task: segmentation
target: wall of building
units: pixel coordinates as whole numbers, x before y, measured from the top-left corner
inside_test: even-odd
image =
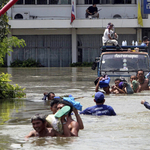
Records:
[[[90,29],[88,28],[86,29],[60,29],[52,30],[54,29],[49,30],[35,29],[34,30],[28,29],[14,29],[11,31],[12,35],[16,36],[25,40],[27,45],[25,48],[15,48],[14,51],[11,56],[11,62],[15,61],[16,59],[25,60],[31,58],[35,60],[40,62],[42,66],[51,67],[69,67],[72,62],[91,62],[95,61],[95,57],[99,56],[101,52],[100,49],[102,46],[102,39],[103,33],[105,28],[94,29]],[[119,35],[119,44],[121,44],[123,40],[124,40],[128,41],[129,46],[132,41],[132,40],[136,40],[136,30],[134,29],[130,29],[126,28],[122,29],[116,28],[116,31]],[[76,31],[71,31],[74,30]]]

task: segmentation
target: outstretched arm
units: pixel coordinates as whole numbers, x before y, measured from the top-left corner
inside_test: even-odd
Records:
[[[150,109],[150,104],[144,100],[143,101],[142,99],[141,104],[145,104],[143,105],[148,109]]]
[[[99,86],[99,82],[101,81],[103,77],[100,77],[97,83],[95,90],[95,92],[98,92]]]
[[[27,138],[35,136],[35,132],[33,131],[32,131],[27,135],[24,137]]]

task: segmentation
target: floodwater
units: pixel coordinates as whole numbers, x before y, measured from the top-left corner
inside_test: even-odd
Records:
[[[73,137],[65,138],[55,137],[37,138],[33,137],[26,141],[24,137],[32,130],[32,126],[30,122],[30,117],[37,113],[51,113],[48,105],[44,104],[43,100],[41,100],[44,92],[54,92],[58,96],[69,94],[73,95],[83,106],[83,110],[87,107],[95,105],[93,98],[95,87],[93,81],[97,78],[96,72],[87,67],[88,68],[0,68],[0,72],[8,73],[12,75],[11,82],[13,84],[17,84],[23,88],[26,88],[26,98],[22,99],[14,99],[4,100],[0,102],[0,150],[45,150],[50,149],[54,150],[58,149],[67,150],[92,150],[150,150],[150,111],[140,104],[142,99],[149,101],[150,91],[145,91],[141,93],[137,93],[132,95],[128,95],[124,94],[120,95],[111,94],[105,96],[106,101],[105,104],[112,106],[117,114],[117,116],[98,116],[100,117],[93,116],[81,115],[84,125],[84,129],[79,131],[79,137]],[[111,83],[112,85],[115,79],[111,78]]]

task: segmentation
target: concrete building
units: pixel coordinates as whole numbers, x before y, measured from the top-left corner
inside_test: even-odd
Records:
[[[115,30],[119,36],[119,44],[121,44],[123,40],[127,41],[128,45],[131,45],[132,40],[136,41],[141,42],[144,35],[150,36],[150,32],[149,23],[150,25],[149,15],[143,13],[143,0],[140,2],[143,20],[143,28],[139,25],[137,20],[138,2],[137,0],[96,0],[97,5],[98,9],[102,9],[99,12],[99,19],[94,19],[85,18],[85,13],[87,8],[92,5],[93,0],[74,0],[74,7],[76,19],[70,24],[72,1],[70,0],[19,0],[12,8],[8,10],[9,22],[11,26],[11,35],[16,36],[25,40],[27,45],[26,47],[22,48],[14,48],[14,52],[12,52],[10,58],[8,55],[7,59],[8,67],[15,59],[25,60],[29,58],[32,58],[40,62],[43,66],[50,67],[68,67],[71,63],[78,62],[93,62],[100,53],[100,48],[102,45],[102,37],[104,30],[109,22],[112,22],[115,26]]]

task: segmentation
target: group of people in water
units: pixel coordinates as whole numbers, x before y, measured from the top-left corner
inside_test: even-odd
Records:
[[[125,79],[117,78],[115,80],[115,85],[111,86],[111,89],[109,83],[110,82],[110,78],[106,75],[100,77],[95,81],[96,89],[95,87],[95,92],[94,101],[96,105],[91,107],[89,107],[81,111],[80,107],[76,107],[77,105],[76,101],[74,99],[71,95],[67,96],[69,97],[71,101],[65,101],[67,100],[60,97],[56,97],[54,93],[53,92],[47,93],[45,91],[43,101],[47,98],[50,103],[50,109],[52,112],[52,114],[46,115],[38,114],[34,115],[31,119],[32,127],[33,125],[34,130],[29,133],[26,137],[27,138],[37,136],[41,137],[50,136],[56,136],[65,137],[78,136],[78,134],[79,130],[84,129],[83,121],[82,120],[80,116],[80,114],[94,115],[99,116],[103,115],[114,116],[116,115],[116,113],[112,107],[104,104],[105,102],[105,94],[123,94],[121,93],[127,94],[131,94],[140,92],[144,90],[149,90],[149,74],[145,76],[143,70],[139,70],[136,76],[131,74],[130,79],[130,85]],[[140,102],[148,109],[150,109],[150,104],[144,100]],[[73,113],[74,113],[76,119],[75,121],[72,117]],[[99,87],[103,89],[103,91],[98,91]],[[77,111],[80,110],[80,112]]]
[[[115,82],[115,86],[114,84],[110,89],[109,83],[103,84],[103,90],[105,94],[124,94],[122,93],[127,94],[129,94],[138,93],[144,90],[150,90],[149,81],[150,76],[149,72],[145,77],[143,70],[138,70],[136,75],[131,75],[130,78],[130,83],[129,83],[123,78],[116,78],[114,82]],[[100,82],[104,79],[104,77],[100,77],[96,80],[98,80],[98,82],[96,82],[96,85],[95,92],[98,92]],[[109,77],[108,78],[110,81]]]

